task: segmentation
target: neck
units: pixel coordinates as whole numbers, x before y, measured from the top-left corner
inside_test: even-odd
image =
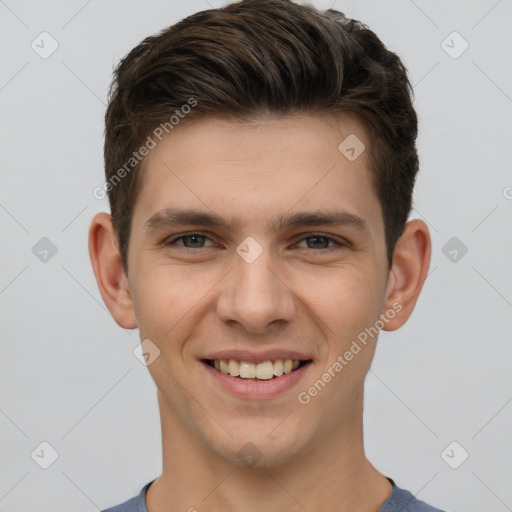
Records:
[[[326,512],[330,511],[375,512],[385,502],[391,491],[391,483],[371,465],[364,453],[362,421],[362,390],[359,411],[339,429],[331,429],[331,435],[322,437],[321,441],[293,459],[271,467],[238,465],[219,457],[182,422],[173,415],[165,398],[158,394],[162,427],[163,473],[149,488],[146,497],[148,512],[190,511],[213,512],[217,511],[230,512],[239,511],[254,512],[264,510],[286,512]]]

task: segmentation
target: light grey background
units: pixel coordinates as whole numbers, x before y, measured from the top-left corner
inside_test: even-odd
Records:
[[[90,220],[97,211],[108,211],[108,202],[94,199],[92,189],[103,184],[102,137],[106,94],[114,65],[139,41],[193,12],[222,4],[213,0],[167,1],[76,0],[70,1],[0,0],[0,148],[1,152],[0,225],[0,313],[2,346],[0,362],[0,512],[95,511],[133,496],[161,471],[160,430],[155,388],[147,370],[133,355],[139,332],[119,329],[102,303],[88,258],[87,235]],[[396,333],[382,333],[373,367],[367,381],[365,435],[368,456],[376,467],[419,498],[453,512],[500,512],[512,509],[512,392],[511,379],[512,275],[512,152],[510,120],[512,113],[512,6],[510,0],[451,1],[335,1],[334,7],[368,24],[406,63],[414,85],[420,124],[421,173],[416,190],[414,216],[427,220],[433,237],[432,269],[411,321]],[[45,471],[30,456],[46,440],[58,453],[58,459]],[[31,249],[45,236],[57,246],[57,254],[42,263]],[[443,252],[443,247],[454,236],[469,249],[453,263]],[[38,35],[45,30],[58,42],[58,49],[45,60],[31,48],[32,41],[48,50],[51,43]],[[470,457],[456,470],[447,465],[459,462],[464,449]],[[451,32],[458,31],[470,47],[455,59],[464,42]],[[331,0],[314,3],[323,9],[332,6]],[[455,440],[456,448],[440,454]]]

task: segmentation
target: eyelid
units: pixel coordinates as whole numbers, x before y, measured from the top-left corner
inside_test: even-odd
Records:
[[[329,234],[318,232],[308,232],[297,235],[298,239],[294,244],[295,245],[308,239],[316,237],[323,238],[333,242],[336,246],[318,249],[310,249],[316,252],[333,250],[337,247],[346,247],[351,246],[349,242],[343,239],[341,240]],[[163,243],[164,246],[168,246],[175,245],[175,242],[189,236],[200,236],[213,242],[213,241],[208,234],[200,232],[188,232],[177,235],[165,240]],[[180,246],[183,250],[196,251],[199,249],[204,249],[208,247],[191,248],[184,246]]]

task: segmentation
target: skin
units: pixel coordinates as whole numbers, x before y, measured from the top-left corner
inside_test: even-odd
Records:
[[[410,317],[428,272],[431,244],[427,226],[420,220],[409,221],[397,245],[390,269],[387,260],[381,206],[371,184],[368,162],[369,139],[363,125],[352,114],[334,118],[300,115],[277,118],[264,117],[244,124],[213,119],[182,123],[148,155],[143,171],[142,187],[134,209],[128,256],[128,277],[124,274],[110,215],[101,212],[92,219],[89,236],[90,257],[101,295],[117,323],[127,329],[139,327],[141,340],[150,339],[161,353],[148,367],[157,387],[162,429],[163,473],[147,490],[148,512],[176,510],[227,511],[376,511],[392,492],[390,483],[366,458],[363,445],[363,385],[375,351],[376,336],[305,406],[296,399],[299,392],[306,390],[346,352],[358,335],[395,306],[395,315],[382,328],[394,331]],[[269,400],[241,400],[214,384],[199,359],[209,350],[240,348],[256,351],[276,347],[297,350],[313,356],[313,363],[296,386]],[[234,230],[191,225],[148,230],[144,223],[157,212],[170,207],[193,208],[240,221]],[[325,210],[345,211],[364,219],[366,230],[355,226],[299,226],[271,232],[266,224],[280,215]],[[348,134],[355,134],[367,147],[355,161],[349,161],[337,148]],[[251,235],[264,251],[250,264],[235,253],[238,245]],[[236,454],[250,441],[263,456],[255,465],[244,465]],[[198,232],[207,238],[180,239],[173,245],[164,245],[177,235]],[[311,233],[329,237],[345,245],[338,246]]]

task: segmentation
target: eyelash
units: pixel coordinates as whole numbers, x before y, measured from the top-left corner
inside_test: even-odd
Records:
[[[317,249],[311,248],[306,248],[317,252],[324,251],[331,251],[337,248],[347,247],[348,244],[339,241],[331,237],[321,233],[312,233],[305,237],[301,238],[297,243],[313,238],[322,238],[334,243],[336,247],[330,247]],[[195,236],[202,237],[206,239],[211,240],[208,236],[198,232],[193,232],[189,233],[186,233],[173,238],[163,243],[166,246],[170,246],[177,245],[176,242],[183,239],[187,237]],[[178,247],[187,252],[196,252],[200,249],[204,249],[209,247],[204,247],[192,248],[182,245]]]

